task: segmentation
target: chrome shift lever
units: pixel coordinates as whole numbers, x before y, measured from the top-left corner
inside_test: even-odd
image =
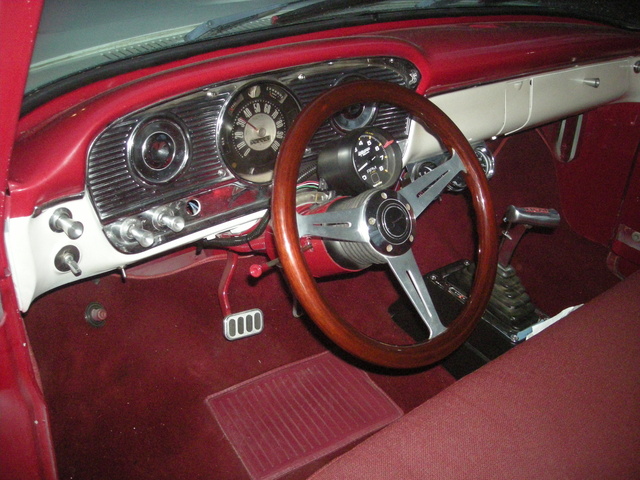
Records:
[[[510,205],[505,213],[504,220],[508,225],[523,224],[531,226],[529,227],[536,226],[550,228],[554,228],[558,226],[560,222],[560,215],[555,209],[551,209],[534,207],[515,207],[514,205]]]
[[[507,209],[503,221],[507,224],[504,231],[499,253],[499,264],[504,267],[509,266],[514,252],[522,237],[527,230],[533,227],[556,228],[560,222],[560,215],[555,209],[551,209],[534,207],[517,207],[511,204]]]

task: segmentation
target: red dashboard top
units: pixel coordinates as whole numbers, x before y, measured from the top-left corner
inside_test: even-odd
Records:
[[[640,53],[640,35],[596,24],[538,17],[483,17],[400,22],[341,29],[280,39],[260,44],[213,52],[164,65],[135,71],[88,85],[49,102],[22,118],[19,124],[19,135],[9,173],[12,217],[32,215],[35,206],[84,191],[86,155],[92,141],[109,123],[126,114],[151,104],[209,84],[292,66],[351,57],[382,56],[402,57],[414,63],[423,76],[417,91],[429,94],[558,68]]]

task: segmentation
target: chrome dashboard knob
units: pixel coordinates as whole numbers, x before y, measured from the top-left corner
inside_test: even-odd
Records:
[[[185,219],[181,216],[175,214],[174,210],[168,207],[160,207],[151,211],[147,214],[154,228],[160,230],[164,228],[168,228],[177,233],[183,230],[185,226]]]
[[[51,216],[49,224],[51,229],[55,232],[63,232],[72,240],[79,238],[83,234],[84,228],[83,224],[81,222],[73,220],[71,212],[66,208],[58,208]]]
[[[183,217],[177,216],[163,216],[161,220],[162,224],[171,230],[177,233],[183,230],[185,226],[185,221]]]
[[[155,240],[155,237],[153,233],[144,229],[136,224],[132,224],[128,230],[128,234],[130,238],[135,239],[141,246],[146,248],[152,246]]]
[[[141,220],[134,218],[127,218],[117,223],[110,227],[110,231],[119,241],[126,242],[136,242],[141,246],[145,248],[152,246],[155,241],[155,236],[153,232],[145,229]]]
[[[62,248],[57,254],[54,260],[54,264],[57,270],[61,272],[66,272],[71,271],[74,276],[79,276],[83,273],[79,265],[79,261],[80,253],[77,247],[69,245]]]

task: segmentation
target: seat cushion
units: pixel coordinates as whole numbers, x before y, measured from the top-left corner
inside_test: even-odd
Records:
[[[623,479],[640,478],[640,272],[598,297],[530,340],[456,383],[388,427],[334,461],[312,476],[313,480],[342,479],[532,479]]]

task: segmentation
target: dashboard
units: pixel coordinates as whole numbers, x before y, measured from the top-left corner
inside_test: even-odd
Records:
[[[124,253],[134,253],[253,212],[266,208],[270,198],[270,184],[280,145],[300,110],[318,95],[337,85],[363,79],[386,81],[414,89],[420,77],[417,69],[408,62],[395,58],[363,58],[338,61],[290,69],[219,85],[211,85],[120,119],[99,135],[89,150],[87,172],[87,189],[107,237],[114,247]],[[335,116],[318,131],[309,145],[303,161],[301,180],[315,176],[316,162],[324,145],[334,143],[347,133],[366,127],[381,128],[399,142],[407,139],[409,127],[408,115],[392,105],[371,105],[353,107]]]
[[[498,168],[484,142],[591,109],[615,101],[640,101],[640,75],[633,72],[638,60],[634,38],[627,40],[622,34],[588,35],[591,27],[559,24],[555,29],[529,22],[514,25],[490,21],[483,29],[462,23],[451,26],[392,25],[381,32],[338,32],[339,38],[305,38],[295,44],[284,41],[252,51],[222,52],[219,57],[191,59],[183,64],[122,79],[120,85],[99,84],[54,102],[40,111],[25,117],[10,174],[11,204],[6,239],[20,309],[25,312],[36,297],[62,285],[136,265],[195,243],[250,231],[262,217],[270,204],[273,169],[282,141],[301,110],[320,95],[339,85],[364,79],[390,82],[427,96],[456,122],[472,145],[488,177]],[[446,160],[449,155],[435,137],[396,106],[377,103],[351,106],[330,119],[315,133],[305,152],[298,181],[311,182],[347,196],[365,188],[390,187],[401,178],[408,182]],[[585,39],[607,40],[607,48],[596,56],[587,44],[567,45],[566,30],[579,40],[581,28]],[[464,190],[464,183],[459,178],[450,185],[450,191]],[[484,45],[490,29],[492,48]],[[457,40],[462,29],[469,40]]]

